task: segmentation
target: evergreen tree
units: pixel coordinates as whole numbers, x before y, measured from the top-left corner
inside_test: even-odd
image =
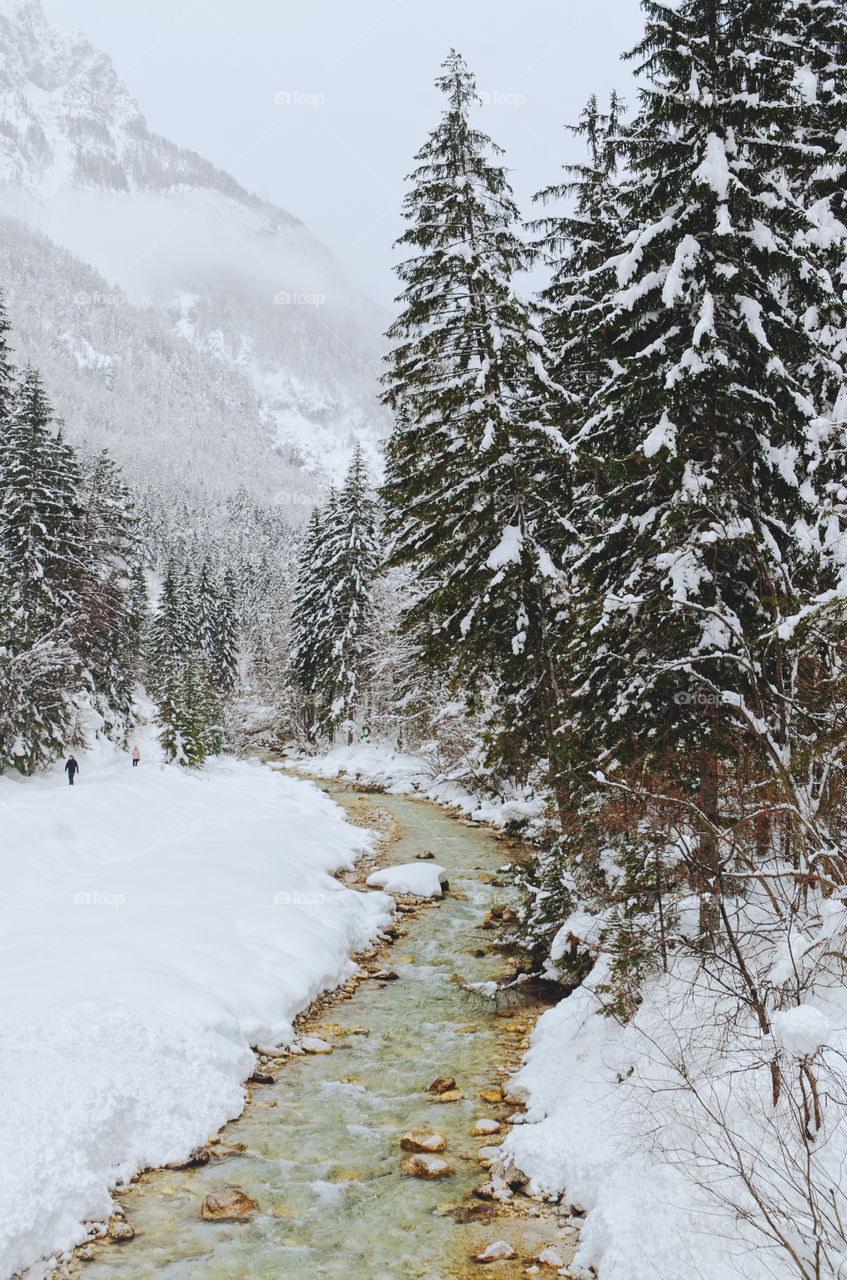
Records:
[[[208,556],[203,560],[194,590],[197,612],[197,640],[202,651],[211,657],[215,653],[217,621],[220,602],[219,594]]]
[[[8,336],[11,330],[11,323],[6,312],[4,294],[0,290],[0,443],[5,443],[5,429],[13,410],[16,382],[16,371],[12,363]]]
[[[201,608],[195,582],[189,566],[181,569],[171,562],[165,573],[157,609],[149,629],[148,668],[150,685],[158,704],[157,721],[160,727],[160,741],[168,759],[190,766],[200,766],[207,756],[223,750],[222,710],[217,689],[220,685],[211,655],[202,646],[200,628]]]
[[[167,567],[163,581],[156,610],[149,629],[148,646],[148,659],[153,684],[163,683],[169,671],[178,667],[180,662],[191,649],[193,638],[190,633],[186,614],[184,609],[178,574],[175,564],[171,562]]]
[[[2,762],[30,772],[60,755],[71,735],[74,716],[74,696],[80,685],[80,663],[72,643],[72,617],[81,529],[80,476],[73,453],[60,437],[38,373],[28,369],[6,425],[2,502],[0,506],[0,552],[3,564],[2,604],[6,681],[2,694]]]
[[[56,629],[70,614],[71,585],[76,579],[75,562],[79,549],[81,531],[80,478],[74,455],[55,429],[57,425],[37,371],[28,368],[7,427],[3,501],[0,510],[0,529],[9,591],[18,635],[31,640]]]
[[[214,641],[211,651],[215,682],[224,693],[230,693],[236,685],[238,676],[239,638],[239,629],[237,609],[238,587],[233,567],[226,568],[216,607]]]
[[[568,126],[569,132],[585,141],[588,154],[586,162],[565,166],[566,181],[547,187],[535,196],[543,205],[564,201],[567,211],[542,218],[532,225],[541,234],[536,246],[551,270],[551,281],[540,296],[545,307],[543,332],[552,361],[551,370],[555,385],[559,390],[557,419],[569,436],[579,418],[579,410],[589,402],[607,376],[610,357],[603,340],[602,303],[608,291],[611,271],[610,261],[623,239],[622,212],[617,176],[622,107],[619,97],[612,93],[608,113],[601,112],[595,95],[591,96],[576,126]]]
[[[803,243],[809,215],[784,181],[803,141],[784,135],[785,103],[793,91],[789,67],[764,56],[777,15],[778,4],[737,5],[733,0],[684,0],[677,8],[646,0],[647,33],[638,51],[646,77],[640,114],[622,143],[634,176],[623,191],[624,245],[613,261],[616,282],[601,318],[615,366],[597,393],[578,439],[582,470],[596,475],[596,486],[586,495],[579,523],[594,533],[579,564],[581,592],[572,647],[575,737],[584,757],[610,775],[660,779],[665,791],[694,798],[701,835],[690,855],[692,883],[702,892],[704,933],[716,928],[722,769],[756,757],[759,778],[776,769],[779,752],[788,749],[785,708],[797,696],[790,677],[800,656],[783,626],[815,579],[805,531],[814,518],[815,493],[809,468],[816,415],[801,375],[814,358],[814,338],[800,320],[803,311],[822,302],[824,283]],[[710,714],[696,714],[686,696],[703,692]]]
[[[529,307],[514,291],[513,281],[532,256],[518,234],[518,216],[498,148],[470,123],[476,96],[474,79],[460,56],[452,51],[436,83],[447,97],[447,108],[418,155],[403,213],[408,225],[398,244],[412,253],[398,268],[404,309],[388,332],[393,342],[383,399],[395,413],[395,426],[387,446],[386,504],[391,566],[410,565],[420,588],[404,620],[429,665],[444,668],[473,691],[493,677],[505,714],[492,735],[491,749],[508,770],[524,755],[528,742],[542,740],[554,770],[558,690],[547,631],[551,597],[557,589],[557,549],[568,539],[560,506],[549,498],[568,487],[567,454],[562,436],[547,419],[543,342]]]
[[[326,707],[325,722],[327,727],[352,723],[353,717],[360,711],[369,669],[374,580],[381,556],[376,503],[361,452],[357,445],[327,533],[326,559],[328,571],[326,597],[330,613],[326,621],[330,663],[318,682]]]
[[[329,583],[328,532],[334,526],[337,498],[331,490],[326,509],[314,508],[302,543],[292,601],[290,666],[295,682],[306,698],[310,712],[310,725],[314,722],[319,698],[327,683],[327,672],[331,669],[332,649],[329,621]]]
[[[146,630],[149,607],[149,595],[143,565],[140,556],[136,556],[131,568],[127,604],[127,625],[130,638],[130,650],[134,657],[133,666],[134,673],[137,677],[139,670],[139,659],[145,647]]]
[[[139,582],[131,579],[138,556],[138,524],[131,496],[115,463],[105,450],[83,470],[83,510],[73,622],[74,645],[87,672],[92,695],[109,723],[114,716],[124,727],[128,727],[140,651],[140,629],[145,596],[138,597]]]

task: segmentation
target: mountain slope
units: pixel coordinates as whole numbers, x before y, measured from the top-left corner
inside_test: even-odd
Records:
[[[375,399],[383,315],[348,285],[328,251],[291,215],[245,192],[234,179],[198,156],[152,134],[108,59],[81,37],[51,28],[36,2],[0,0],[0,206],[4,215],[0,261],[21,349],[44,368],[51,394],[66,414],[71,437],[89,439],[111,432],[113,452],[134,472],[182,474],[215,490],[244,485],[256,494],[273,493],[292,481],[292,468],[334,479],[358,438],[373,458],[386,420]],[[304,474],[302,488],[315,488]]]

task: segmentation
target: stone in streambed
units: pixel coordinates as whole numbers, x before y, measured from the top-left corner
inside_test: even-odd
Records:
[[[438,1095],[435,1100],[439,1103],[449,1103],[463,1099],[465,1096],[463,1092],[457,1089],[452,1089]]]
[[[400,1145],[402,1150],[413,1152],[426,1152],[433,1153],[445,1150],[447,1145],[445,1137],[439,1133],[427,1132],[415,1132],[405,1134],[401,1139]]]
[[[201,1215],[205,1220],[220,1221],[232,1221],[247,1220],[260,1209],[258,1203],[240,1188],[229,1186],[210,1192],[202,1202]]]
[[[417,860],[427,860],[434,859],[435,856],[433,852],[428,850],[423,851],[415,855]]]
[[[425,1153],[412,1154],[400,1164],[400,1171],[411,1176],[427,1179],[435,1179],[444,1177],[452,1174],[453,1170],[449,1164],[438,1156]]]
[[[479,1253],[474,1256],[476,1262],[487,1263],[503,1260],[513,1259],[517,1256],[513,1247],[507,1241],[501,1240],[490,1244]]]
[[[482,1136],[496,1134],[501,1131],[501,1124],[496,1120],[483,1118],[476,1121],[471,1132],[473,1136]]]
[[[108,1233],[111,1240],[118,1242],[125,1242],[134,1239],[135,1235],[135,1231],[131,1225],[123,1219],[115,1217],[109,1220]]]
[[[195,1148],[184,1161],[179,1161],[167,1163],[164,1167],[169,1170],[183,1170],[202,1166],[209,1163],[212,1157],[211,1152],[204,1148]]]
[[[305,1053],[318,1055],[323,1054],[329,1054],[333,1052],[333,1048],[329,1043],[317,1036],[306,1036],[300,1039],[300,1046]]]
[[[486,1169],[490,1169],[499,1157],[502,1149],[498,1146],[483,1146],[479,1148],[478,1156],[480,1165]]]
[[[480,1094],[481,1100],[487,1103],[493,1104],[502,1102],[504,1100],[502,1091],[498,1088],[483,1089]]]
[[[427,1090],[429,1093],[439,1095],[457,1089],[456,1081],[453,1077],[447,1076],[438,1076],[430,1085]]]
[[[539,1256],[538,1260],[541,1265],[556,1270],[561,1270],[565,1265],[563,1260],[556,1250],[552,1248],[547,1248]]]
[[[481,1223],[490,1223],[499,1215],[499,1208],[493,1203],[478,1203],[458,1208],[453,1215],[455,1221],[460,1224]]]
[[[247,1080],[247,1084],[258,1084],[271,1085],[275,1083],[275,1077],[269,1073],[259,1070],[255,1070]]]

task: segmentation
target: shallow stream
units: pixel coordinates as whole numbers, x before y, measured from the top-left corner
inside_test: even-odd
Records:
[[[282,1280],[292,1276],[333,1280],[438,1280],[464,1272],[463,1257],[505,1234],[505,1224],[460,1226],[437,1206],[462,1203],[486,1176],[477,1156],[486,1139],[470,1136],[475,1120],[503,1118],[515,1108],[481,1100],[480,1093],[501,1083],[501,1069],[513,1067],[526,1026],[527,1010],[506,1014],[470,997],[449,979],[458,973],[467,982],[485,981],[504,975],[504,962],[491,947],[492,932],[480,927],[493,905],[509,903],[514,895],[503,872],[515,849],[488,829],[466,825],[431,804],[388,796],[364,796],[338,783],[320,784],[362,822],[375,807],[390,813],[399,836],[381,849],[380,864],[407,862],[426,849],[449,870],[450,891],[440,903],[396,922],[403,934],[380,961],[400,976],[383,984],[370,979],[308,1027],[309,1033],[322,1035],[334,1046],[331,1055],[292,1057],[275,1071],[273,1085],[255,1085],[243,1115],[221,1131],[221,1146],[244,1144],[245,1151],[196,1169],[148,1172],[118,1196],[137,1235],[131,1242],[99,1244],[93,1260],[77,1264],[85,1280]],[[437,1131],[448,1140],[444,1157],[455,1172],[435,1182],[400,1174],[402,1134],[409,1131]],[[199,1214],[208,1191],[235,1184],[258,1202],[261,1210],[250,1222],[207,1222]],[[441,1103],[426,1090],[438,1075],[454,1076],[465,1099]],[[497,1275],[524,1273],[497,1263]]]

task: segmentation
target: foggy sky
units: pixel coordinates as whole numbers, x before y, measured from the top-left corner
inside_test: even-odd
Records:
[[[400,206],[412,158],[440,114],[442,99],[432,82],[451,46],[459,49],[471,65],[486,103],[474,122],[504,147],[520,209],[529,217],[533,192],[557,179],[562,161],[582,154],[562,126],[575,120],[592,90],[602,97],[617,87],[631,103],[634,97],[630,64],[620,63],[620,54],[636,42],[643,22],[637,0],[258,0],[42,0],[49,19],[64,27],[81,31],[110,58],[153,129],[231,172],[242,185],[298,216],[333,250],[350,280],[374,299],[388,305],[395,293],[391,244],[401,229]]]

